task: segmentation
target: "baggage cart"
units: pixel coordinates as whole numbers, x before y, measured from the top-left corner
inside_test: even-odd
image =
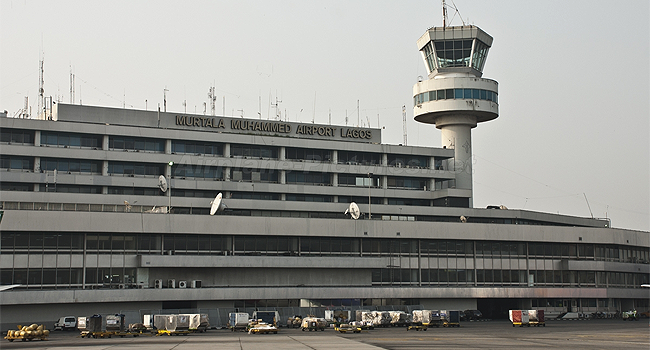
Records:
[[[452,311],[442,311],[440,312],[441,318],[444,327],[460,327],[460,311],[454,310],[450,310]],[[443,317],[444,314],[444,319]]]
[[[512,323],[513,327],[517,326],[518,325],[521,327],[526,326],[530,326],[530,321],[529,317],[528,310],[509,310],[509,318]]]
[[[528,310],[529,318],[529,325],[536,326],[544,326],[545,328],[545,319],[544,310]]]

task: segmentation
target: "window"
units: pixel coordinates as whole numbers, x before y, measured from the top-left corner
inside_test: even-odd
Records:
[[[101,169],[102,161],[95,161],[76,159],[68,159],[46,158],[41,158],[41,170],[48,171],[52,171],[56,170],[60,172],[80,173],[101,174]]]
[[[0,142],[4,143],[19,144],[29,144],[34,145],[34,131],[29,130],[11,129],[4,128],[0,130]]]
[[[2,155],[0,158],[0,168],[4,169],[13,170],[32,171],[34,167],[34,161],[32,157],[10,156],[6,155]]]
[[[278,183],[278,171],[274,169],[262,169],[240,168],[231,168],[230,177],[231,181],[261,182],[269,182]]]
[[[41,144],[44,145],[60,147],[85,148],[92,148],[101,149],[103,136],[99,135],[74,133],[52,132],[43,131],[41,134]]]
[[[218,156],[223,156],[223,145],[219,143],[201,142],[192,142],[177,140],[172,140],[172,153],[189,154],[202,154]]]
[[[381,164],[381,154],[377,153],[360,152],[346,151],[338,151],[338,164],[346,164],[359,165],[357,164],[366,165],[376,165]]]
[[[293,148],[286,148],[285,152],[287,160],[293,160],[315,162],[331,162],[331,152],[328,150],[315,149]]]
[[[248,157],[264,159],[278,159],[278,147],[255,146],[251,145],[247,145],[231,144],[230,152],[231,156],[238,157]]]
[[[138,175],[141,176],[158,176],[164,173],[164,166],[159,164],[147,163],[114,162],[109,162],[108,169],[108,174],[132,176]]]
[[[287,171],[286,176],[286,184],[299,184],[322,185],[331,185],[331,175],[327,173],[298,172],[292,171]]]
[[[109,149],[116,150],[139,151],[147,152],[164,153],[164,140],[123,136],[109,136]]]

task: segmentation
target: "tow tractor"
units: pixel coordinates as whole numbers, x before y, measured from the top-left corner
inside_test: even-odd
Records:
[[[356,326],[353,326],[349,324],[341,324],[337,327],[335,327],[335,331],[337,331],[341,333],[353,332],[354,333],[359,333],[361,332],[361,328]]]

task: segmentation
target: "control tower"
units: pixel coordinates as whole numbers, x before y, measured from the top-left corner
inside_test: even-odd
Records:
[[[416,42],[422,55],[428,74],[428,79],[420,81],[413,86],[414,106],[414,119],[419,122],[436,125],[441,131],[442,147],[456,150],[454,158],[447,161],[446,169],[456,172],[455,182],[449,183],[449,187],[469,190],[469,207],[473,207],[472,196],[472,151],[471,130],[479,123],[498,118],[498,83],[494,80],[482,78],[483,69],[493,38],[478,27],[471,25],[438,27],[431,28]]]

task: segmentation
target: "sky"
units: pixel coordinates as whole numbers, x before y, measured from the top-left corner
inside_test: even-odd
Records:
[[[382,127],[382,143],[404,144],[402,106],[407,106],[407,146],[441,147],[440,131],[434,126],[413,121],[412,89],[419,76],[428,77],[415,41],[430,27],[442,26],[441,1],[304,1],[300,0],[232,1],[50,1],[0,0],[0,108],[12,115],[21,109],[27,96],[31,110],[36,110],[39,84],[39,59],[44,59],[44,94],[64,103],[71,103],[70,78],[74,73],[74,104],[156,110],[166,95],[168,111],[204,114],[204,102],[210,115],[209,91],[213,85],[216,90],[216,113],[266,119],[280,115],[283,120],[328,124],[351,125]],[[475,24],[494,38],[482,76],[499,82],[499,118],[472,129],[474,165],[474,206],[501,205],[512,208],[586,217],[610,218],[613,227],[650,231],[650,158],[650,12],[648,0],[625,0],[606,3],[589,0],[556,1],[484,0],[455,0],[448,12],[451,25]]]

